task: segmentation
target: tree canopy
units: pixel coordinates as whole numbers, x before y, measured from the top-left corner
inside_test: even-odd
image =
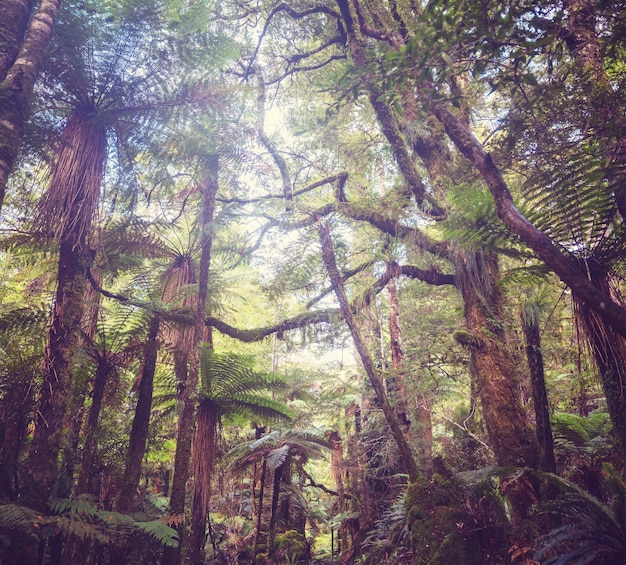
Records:
[[[310,0],[278,1],[7,0],[0,10],[0,563],[14,564],[386,563],[391,564],[622,563],[626,552],[623,500],[626,487],[626,306],[624,302],[626,187],[626,8],[621,1]]]

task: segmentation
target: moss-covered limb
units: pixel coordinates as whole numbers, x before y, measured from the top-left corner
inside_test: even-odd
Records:
[[[23,132],[28,115],[28,108],[37,76],[45,53],[45,49],[52,36],[60,3],[60,0],[41,0],[38,8],[28,24],[25,35],[13,64],[8,70],[4,79],[0,84],[0,211],[2,207],[9,175],[16,161]],[[11,0],[10,4],[18,0]]]
[[[364,221],[369,223],[384,233],[414,244],[423,250],[446,259],[449,254],[449,245],[445,242],[438,242],[430,238],[422,231],[417,228],[409,227],[403,225],[397,220],[386,216],[374,210],[365,207],[347,203],[339,203],[338,208],[339,212],[345,216],[357,221]]]
[[[243,342],[255,342],[273,334],[281,335],[288,331],[309,325],[321,323],[330,323],[342,317],[339,309],[332,308],[328,309],[305,312],[272,325],[251,329],[245,329],[237,328],[217,318],[209,316],[205,318],[205,325],[216,329],[223,334]],[[369,289],[351,303],[351,308],[354,312],[357,303],[367,302],[373,295],[382,291],[394,275],[400,274],[435,285],[454,284],[454,275],[442,273],[434,269],[426,270],[410,265],[398,266],[398,274],[390,271],[384,273]],[[191,311],[185,309],[166,309],[163,305],[134,300],[128,296],[109,291],[100,286],[89,272],[87,278],[96,291],[109,298],[123,302],[158,313],[162,319],[188,325],[193,323]],[[371,266],[369,262],[343,275],[342,280],[346,280],[352,273],[360,272],[364,267]],[[323,297],[331,290],[323,292]]]

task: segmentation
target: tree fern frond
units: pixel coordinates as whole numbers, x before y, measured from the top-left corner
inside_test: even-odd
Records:
[[[287,443],[269,451],[266,457],[267,463],[270,469],[276,469],[282,466],[290,452],[290,447]]]
[[[43,517],[35,511],[26,507],[14,504],[2,504],[0,507],[0,539],[4,538],[8,540],[17,533],[31,538],[35,540],[39,538],[41,534],[41,528],[43,521]]]
[[[5,333],[11,333],[32,332],[41,333],[48,320],[49,313],[45,308],[37,309],[31,307],[3,305],[4,309],[0,316],[0,334]]]

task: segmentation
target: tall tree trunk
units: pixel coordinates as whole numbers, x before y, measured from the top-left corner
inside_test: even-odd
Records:
[[[253,548],[253,559],[256,559],[257,555],[261,529],[263,508],[267,468],[267,462],[264,457],[261,470],[259,494],[259,500],[257,510],[256,522],[254,535]]]
[[[22,452],[25,448],[25,441],[32,408],[34,404],[33,393],[33,377],[23,377],[6,388],[0,406],[0,503],[16,503],[18,492],[18,466]]]
[[[275,555],[276,526],[277,524],[280,492],[280,488],[282,480],[283,469],[283,465],[282,465],[274,469],[273,480],[273,486],[271,508],[270,520],[268,528],[268,543],[267,552],[270,559],[273,559]]]
[[[345,499],[345,485],[346,471],[344,466],[343,449],[341,437],[337,431],[333,431],[329,437],[329,441],[331,448],[331,474],[337,490],[338,498],[338,510],[340,515],[343,515],[346,510]],[[339,532],[339,539],[343,541],[344,545],[348,547],[348,529],[345,519],[340,523]]]
[[[2,208],[9,175],[16,161],[24,129],[29,113],[29,105],[37,76],[49,42],[52,36],[60,3],[60,0],[41,0],[38,8],[29,22],[28,18],[32,10],[32,0],[3,0],[0,10],[0,199],[0,212]]]
[[[589,345],[597,369],[600,376],[616,440],[622,456],[626,458],[626,340],[603,321],[596,313],[583,303],[575,300],[574,307],[577,320]],[[616,285],[611,280],[610,275],[589,264],[589,271],[592,281],[604,293],[613,295],[615,301],[621,301],[621,297],[617,294]]]
[[[281,490],[282,490],[284,494],[279,506],[278,516],[277,521],[281,533],[291,529],[294,529],[292,525],[293,520],[292,513],[292,509],[290,493],[290,488],[293,481],[292,470],[293,456],[289,453],[285,458],[285,460],[282,466],[283,468],[281,481],[283,486]]]
[[[213,235],[213,221],[218,184],[218,168],[219,162],[217,153],[205,156],[205,178],[202,184],[201,258],[200,262],[197,304],[194,319],[193,349],[190,361],[188,377],[183,393],[183,409],[179,419],[177,443],[174,467],[174,475],[170,500],[170,513],[182,515],[184,509],[185,491],[188,478],[191,459],[199,375],[199,346],[206,334],[205,323],[209,273]],[[182,540],[178,548],[165,548],[161,565],[176,565],[180,560]],[[199,502],[204,501],[208,504],[208,498],[201,492],[208,487],[194,481],[194,497],[199,497]],[[207,507],[201,517],[199,509],[194,520],[203,522],[206,528]],[[197,549],[192,548],[192,552],[197,553]],[[182,534],[182,527],[178,532]]]
[[[348,301],[340,274],[337,268],[332,240],[329,227],[325,224],[319,223],[319,230],[322,252],[322,257],[334,290],[340,305],[341,313],[349,328],[358,353],[371,385],[382,408],[385,419],[397,444],[401,460],[411,482],[415,481],[420,475],[414,458],[406,438],[401,428],[393,408],[388,399],[381,379],[361,336]]]
[[[464,314],[467,332],[457,334],[458,341],[470,348],[472,377],[476,380],[484,419],[492,448],[495,454],[498,464],[502,466],[517,465],[537,466],[538,445],[529,428],[526,414],[521,404],[520,393],[514,364],[508,348],[502,318],[501,294],[498,285],[498,261],[495,253],[485,252],[466,252],[461,254],[457,269],[464,305]]]
[[[58,470],[58,456],[63,443],[65,418],[67,405],[67,394],[71,380],[74,353],[79,340],[83,309],[83,300],[85,291],[87,263],[83,253],[75,251],[71,241],[61,242],[58,272],[58,283],[56,297],[44,360],[44,375],[35,423],[35,433],[30,447],[27,468],[27,472],[21,497],[21,503],[32,508],[42,511],[46,511],[48,499],[52,493]]]
[[[105,359],[99,359],[95,373],[92,395],[92,401],[88,415],[86,435],[84,442],[81,463],[81,468],[76,489],[76,494],[95,494],[90,491],[91,469],[94,455],[97,448],[100,415],[104,397],[107,380],[110,375],[111,368],[108,364]]]
[[[150,415],[152,404],[154,378],[158,353],[158,340],[160,321],[158,314],[152,314],[149,324],[147,340],[144,349],[144,359],[137,397],[137,402],[130,435],[128,450],[126,456],[125,468],[117,504],[117,510],[125,514],[131,510],[141,475],[141,464],[145,453],[147,440],[149,431]]]
[[[218,422],[218,415],[209,402],[200,402],[197,419],[197,427],[193,445],[194,469],[194,490],[192,502],[192,529],[190,543],[190,554],[189,561],[191,565],[201,565],[205,562],[204,555],[204,549],[206,541],[206,536],[208,513],[210,505],[211,484],[216,456],[216,445]],[[196,487],[196,483],[200,483],[200,488]]]
[[[4,80],[9,70],[14,63],[23,40],[33,8],[33,0],[5,0],[0,7],[0,83]]]
[[[96,116],[92,106],[78,109],[69,119],[63,132],[48,189],[40,201],[38,224],[60,242],[56,294],[44,357],[43,379],[38,409],[36,415],[34,436],[30,448],[22,503],[44,512],[57,476],[59,453],[63,443],[68,398],[67,394],[72,376],[74,353],[79,345],[86,289],[86,275],[89,264],[89,255],[86,244],[98,201],[107,153],[106,127]]]
[[[85,406],[85,400],[87,392],[87,387],[84,375],[75,375],[73,381],[66,426],[67,431],[66,443],[63,450],[62,468],[60,474],[58,496],[64,498],[69,497],[74,487],[74,478],[75,468],[78,461],[78,450],[84,422]],[[101,295],[89,281],[88,283],[84,300],[85,304],[83,318],[81,342],[86,345],[93,344],[96,333],[100,308]],[[88,279],[92,279],[101,284],[101,276],[97,269],[91,269]]]
[[[540,462],[540,469],[547,472],[556,473],[556,464],[554,455],[552,430],[550,422],[549,405],[545,379],[539,320],[530,312],[523,310],[521,315],[523,332],[525,337],[526,355],[530,374],[536,423],[536,433],[541,451]]]
[[[415,453],[418,467],[423,474],[430,476],[432,469],[432,434],[431,407],[427,394],[417,395],[414,414],[410,415],[406,379],[406,370],[404,366],[404,352],[402,346],[402,336],[400,322],[400,311],[395,277],[387,286],[390,310],[389,323],[392,364],[396,382],[395,390],[397,398],[395,404],[396,413],[405,433],[415,447]],[[411,423],[411,415],[414,421]]]

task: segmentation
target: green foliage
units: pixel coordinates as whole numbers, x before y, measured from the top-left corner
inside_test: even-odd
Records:
[[[52,537],[60,533],[67,537],[90,547],[123,547],[134,541],[144,540],[149,543],[154,543],[166,547],[177,547],[179,540],[178,533],[161,520],[152,520],[144,521],[136,519],[131,516],[104,510],[88,497],[80,497],[76,499],[55,499],[51,501],[49,515],[43,515],[23,506],[13,505],[0,505],[0,540],[5,547],[10,546],[12,542],[29,538],[33,543],[42,539]]]
[[[409,545],[405,499],[403,495],[394,502],[389,508],[385,510],[380,518],[376,520],[374,526],[369,532],[363,543],[362,549],[368,563],[375,563],[380,562],[384,559],[389,559],[389,563],[403,563],[412,555]]]
[[[237,469],[243,469],[264,458],[271,469],[275,469],[283,465],[288,455],[296,454],[305,459],[320,457],[323,449],[330,449],[330,443],[325,439],[323,430],[315,429],[303,429],[293,428],[282,431],[274,430],[253,442],[244,442],[234,447],[227,455],[231,461],[231,467]]]
[[[238,416],[255,417],[267,420],[287,419],[291,418],[291,411],[283,404],[259,393],[263,391],[279,390],[285,386],[285,380],[276,374],[268,373],[262,373],[255,370],[256,361],[253,356],[233,353],[218,353],[208,347],[203,347],[201,351],[200,366],[200,403],[207,403],[213,406],[219,417],[227,416],[232,419]]]
[[[565,522],[562,526],[554,528],[540,540],[541,547],[535,556],[544,565],[560,565],[571,563],[578,565],[587,565],[593,563],[601,563],[614,564],[623,563],[626,556],[626,485],[617,471],[610,464],[604,464],[603,469],[606,487],[611,497],[610,503],[606,504],[568,481],[551,475],[550,481],[561,489],[561,494],[555,499],[539,503],[536,510],[541,514],[551,514],[557,516]]]

